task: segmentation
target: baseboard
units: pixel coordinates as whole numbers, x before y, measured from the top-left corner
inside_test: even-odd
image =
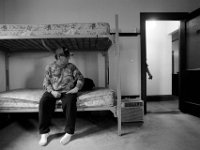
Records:
[[[147,101],[164,101],[173,100],[177,100],[178,97],[173,95],[150,95],[152,96],[147,96]]]

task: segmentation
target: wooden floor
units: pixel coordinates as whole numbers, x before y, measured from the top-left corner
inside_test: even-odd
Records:
[[[63,116],[59,114],[55,115],[52,121],[52,124],[50,136],[48,140],[48,145],[42,147],[38,145],[39,136],[37,128],[38,124],[37,114],[12,115],[10,119],[6,121],[5,116],[1,116],[1,120],[0,137],[1,137],[0,144],[0,149],[3,150],[46,150],[93,150],[199,150],[200,144],[200,119],[190,115],[181,113],[178,109],[178,101],[165,101],[163,102],[149,102],[147,105],[148,111],[147,115],[145,115],[143,124],[139,123],[127,123],[122,125],[123,132],[123,136],[117,136],[117,124],[116,119],[113,118],[111,113],[108,112],[100,113],[95,112],[91,113],[79,113],[77,118],[76,129],[76,133],[73,137],[70,143],[64,146],[59,143],[59,141],[63,134],[64,120]]]

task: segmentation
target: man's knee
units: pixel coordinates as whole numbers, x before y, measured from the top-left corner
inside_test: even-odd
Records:
[[[76,94],[65,94],[61,99],[63,104],[66,105],[72,105],[76,104],[77,97]]]
[[[54,100],[53,96],[49,93],[47,92],[45,92],[42,96],[40,100],[40,104],[44,104],[53,102]]]

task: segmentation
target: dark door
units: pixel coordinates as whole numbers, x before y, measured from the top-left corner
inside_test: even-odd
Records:
[[[186,113],[189,113],[195,115],[200,116],[200,9],[198,9],[193,12],[189,14],[185,21],[181,21],[180,44],[180,87],[180,93],[179,97],[180,101],[180,110]]]

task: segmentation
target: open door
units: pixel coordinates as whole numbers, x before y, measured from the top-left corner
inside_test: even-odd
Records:
[[[189,16],[185,20],[181,22],[180,43],[180,86],[179,84],[180,93],[179,97],[180,101],[179,100],[180,105],[179,106],[181,111],[187,113],[194,114],[192,115],[200,116],[200,9],[198,9],[193,12],[187,15]]]
[[[153,19],[155,20],[164,21],[181,21],[183,26],[182,32],[184,32],[181,34],[183,38],[184,37],[185,29],[184,31],[185,24],[185,20],[188,15],[188,13],[184,12],[141,12],[140,15],[140,21],[141,37],[140,35],[141,41],[141,97],[144,102],[144,112],[146,115],[147,111],[147,96],[146,79],[146,73],[147,69],[146,60],[146,21]],[[185,53],[182,54],[185,56]],[[182,47],[184,47],[183,45]]]

